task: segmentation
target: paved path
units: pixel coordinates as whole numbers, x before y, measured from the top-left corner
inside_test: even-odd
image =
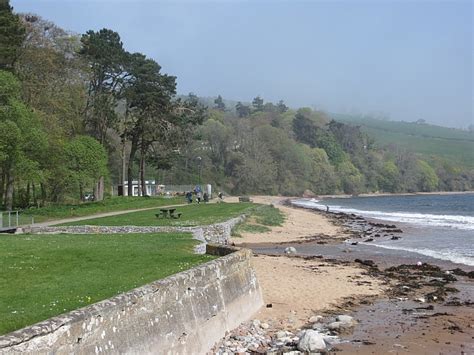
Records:
[[[40,223],[35,223],[34,226],[37,227],[43,227],[56,225],[66,223],[76,222],[85,220],[98,218],[112,216],[120,215],[129,213],[150,210],[156,210],[173,207],[185,206],[188,204],[174,204],[176,205],[171,205],[151,207],[146,208],[126,210],[101,213],[90,215],[78,217],[69,218],[57,220],[53,220]]]

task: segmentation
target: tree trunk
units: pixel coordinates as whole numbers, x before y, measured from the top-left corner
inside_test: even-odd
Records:
[[[32,189],[33,199],[33,203],[35,207],[39,207],[37,202],[36,189],[35,185],[36,184],[32,183]]]
[[[30,205],[30,182],[27,183],[26,196],[26,202],[25,200],[26,207],[29,207]]]
[[[98,189],[98,195],[96,199],[98,201],[102,201],[104,198],[105,183],[105,179],[104,176],[102,176],[99,178]]]
[[[80,201],[84,201],[83,187],[81,182],[79,185],[80,199],[79,197]]]
[[[124,187],[125,188],[124,184],[126,176],[126,159],[125,154],[126,142],[124,138],[122,141],[122,155],[121,153],[122,161],[122,167],[121,180],[119,184],[120,185],[122,185],[122,195],[125,195]]]
[[[95,184],[94,187],[94,197],[95,201],[101,201],[103,200],[104,190],[104,178],[102,175]]]
[[[45,183],[40,183],[41,193],[41,206],[45,206],[44,205],[46,198],[46,190],[44,184]]]
[[[11,211],[13,206],[13,200],[14,182],[14,178],[13,173],[11,170],[7,173],[6,182],[6,187],[5,204],[5,208],[7,211]]]
[[[142,196],[147,196],[146,184],[145,177],[145,155],[142,149],[140,159],[140,174],[141,186]]]
[[[4,171],[2,171],[0,182],[0,206],[3,206],[3,202],[5,201],[5,188],[6,176]]]
[[[137,149],[137,142],[133,139],[131,143],[131,149],[129,157],[128,168],[127,172],[128,186],[127,192],[128,196],[133,196],[133,189],[132,180],[133,182],[132,173],[133,163]]]

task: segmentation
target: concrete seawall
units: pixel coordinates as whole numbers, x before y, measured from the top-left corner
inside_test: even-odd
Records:
[[[84,308],[50,319],[0,337],[0,353],[16,353],[95,354],[110,353],[163,354],[203,354],[228,331],[236,327],[242,322],[248,319],[264,305],[259,285],[254,271],[251,266],[252,251],[224,246],[207,245],[207,253],[221,256],[215,260]]]

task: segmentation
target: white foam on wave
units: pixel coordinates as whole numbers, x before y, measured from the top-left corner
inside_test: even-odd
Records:
[[[474,217],[470,216],[452,215],[444,215],[426,214],[418,213],[396,212],[368,211],[330,205],[330,210],[334,212],[340,212],[357,214],[366,217],[384,220],[394,222],[399,222],[422,225],[425,226],[440,227],[453,228],[463,230],[474,230]],[[322,204],[317,200],[296,200],[291,202],[299,206],[322,210],[326,210],[326,205]]]
[[[425,248],[413,248],[400,246],[388,245],[382,245],[374,243],[370,243],[358,242],[360,244],[393,250],[406,251],[423,255],[438,259],[450,261],[454,263],[462,264],[472,266],[474,266],[474,257],[472,257],[457,253],[451,250],[449,251],[437,251]]]

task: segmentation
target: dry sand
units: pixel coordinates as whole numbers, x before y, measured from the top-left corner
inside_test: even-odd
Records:
[[[262,309],[256,317],[262,321],[270,321],[274,324],[279,323],[286,328],[297,328],[307,323],[310,317],[323,310],[329,309],[347,297],[376,296],[383,290],[379,281],[367,276],[361,275],[363,270],[350,266],[329,264],[316,259],[308,260],[292,257],[256,256],[253,263],[263,294],[264,302],[273,306]]]
[[[364,270],[354,266],[329,264],[317,259],[307,260],[301,258],[282,256],[255,256],[253,262],[262,290],[265,304],[271,304],[272,308],[265,308],[256,316],[261,320],[272,320],[272,323],[278,322],[288,328],[297,328],[308,322],[309,318],[321,311],[333,307],[347,297],[375,296],[382,292],[382,286],[377,279],[362,275]],[[300,209],[293,209],[279,204],[283,198],[258,196],[251,199],[255,202],[268,204],[272,203],[286,214],[286,219],[282,227],[273,227],[271,231],[257,234],[251,233],[243,233],[241,238],[236,238],[232,240],[236,245],[266,243],[278,243],[303,240],[316,234],[322,234],[339,239],[344,237],[342,230],[322,215]]]
[[[341,228],[335,226],[326,218],[322,215],[314,213],[309,211],[287,207],[279,204],[284,198],[263,196],[256,196],[251,198],[255,203],[269,204],[273,204],[281,210],[286,215],[286,220],[283,226],[272,227],[271,231],[263,233],[242,233],[242,237],[231,239],[236,245],[266,243],[279,243],[305,240],[306,239],[317,234],[322,234],[334,237],[336,239],[344,238],[345,236]],[[228,201],[233,201],[230,197]]]

